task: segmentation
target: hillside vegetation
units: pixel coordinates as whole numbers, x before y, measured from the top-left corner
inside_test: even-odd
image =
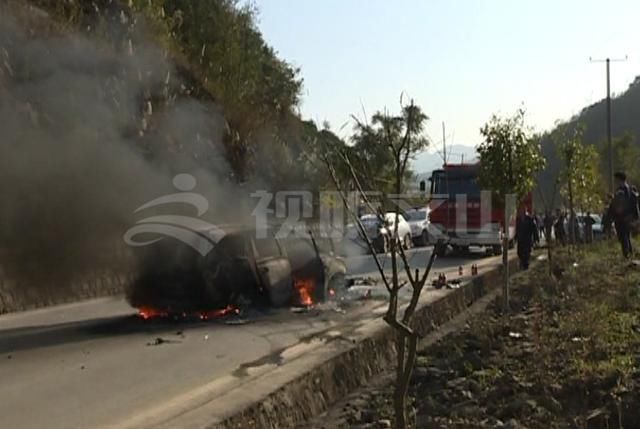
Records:
[[[263,186],[277,188],[294,185],[318,186],[318,177],[309,174],[305,161],[299,157],[319,135],[320,131],[314,124],[302,120],[297,114],[303,81],[299,70],[280,58],[272,47],[265,42],[256,25],[256,10],[235,0],[71,0],[62,2],[55,0],[7,1],[1,6],[5,14],[15,19],[19,28],[29,28],[28,37],[32,39],[49,39],[60,36],[77,35],[86,38],[119,56],[133,56],[139,63],[150,59],[149,49],[161,50],[170,63],[161,76],[156,67],[155,87],[147,87],[140,96],[138,110],[151,112],[145,119],[151,128],[166,106],[181,99],[195,99],[217,107],[223,118],[221,138],[213,143],[222,146],[224,157],[229,166],[228,177],[237,183],[258,179]],[[5,70],[0,70],[0,85],[9,86],[16,77]],[[146,152],[152,151],[150,145],[138,142]],[[121,76],[121,70],[111,70]],[[166,88],[157,88],[162,82]],[[275,162],[279,168],[272,168]]]
[[[601,155],[601,170],[605,175],[608,170],[607,132],[606,123],[606,100],[602,100],[583,109],[579,114],[568,121],[560,124],[551,131],[542,135],[542,145],[543,153],[548,160],[547,167],[539,176],[539,187],[547,200],[551,201],[555,181],[560,170],[560,162],[558,154],[558,142],[563,134],[570,134],[580,125],[584,126],[583,141],[587,144],[596,146]],[[634,184],[640,185],[640,75],[631,83],[626,91],[612,98],[612,134],[615,147],[614,154],[614,164],[616,170],[625,170]],[[606,175],[603,179],[603,186],[602,193],[606,192],[607,179]],[[562,203],[560,198],[556,196],[556,205]]]

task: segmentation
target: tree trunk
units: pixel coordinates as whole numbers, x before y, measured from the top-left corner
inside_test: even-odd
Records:
[[[552,275],[553,264],[552,251],[552,241],[550,235],[551,234],[548,234],[547,241],[547,253],[548,261],[549,275]]]
[[[576,244],[576,234],[575,236],[576,228],[576,224],[577,220],[574,215],[573,191],[572,182],[572,177],[570,172],[568,184],[569,198],[569,212],[570,210],[569,219],[570,237],[571,243],[574,247]]]
[[[503,193],[504,197],[504,225],[503,248],[503,286],[503,306],[504,314],[509,314],[509,268],[508,261],[509,239],[509,194],[505,188]],[[513,181],[513,165],[512,160],[511,145],[508,145],[508,168],[509,176]],[[508,188],[511,192],[514,188],[513,183],[512,182]]]
[[[503,239],[502,247],[503,246],[502,260],[503,264],[503,309],[506,315],[509,311],[509,267],[508,262],[509,240],[509,220],[508,205],[505,198],[504,216]]]
[[[396,343],[398,350],[398,356],[394,397],[394,410],[395,416],[394,429],[405,429],[408,427],[407,404],[407,397],[413,371],[417,354],[418,335],[408,336],[398,332]]]
[[[396,341],[397,355],[397,359],[396,378],[394,394],[394,415],[395,419],[394,424],[394,429],[406,429],[406,396],[404,388],[402,385],[406,368],[405,358],[406,344],[406,338],[402,333],[398,332]]]

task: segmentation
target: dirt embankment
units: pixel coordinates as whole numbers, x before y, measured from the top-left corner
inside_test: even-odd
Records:
[[[504,317],[498,302],[490,305],[487,311],[471,318],[463,329],[443,339],[420,354],[411,389],[416,427],[433,429],[438,428],[635,428],[640,426],[640,267],[621,259],[618,248],[607,243],[586,249],[580,249],[572,254],[562,249],[556,260],[558,265],[549,275],[547,262],[541,263],[528,273],[514,277],[510,315]],[[331,412],[319,427],[377,428],[391,426],[391,384],[362,391]]]

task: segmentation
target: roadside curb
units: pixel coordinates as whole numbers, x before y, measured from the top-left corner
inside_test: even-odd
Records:
[[[352,330],[348,336],[351,343],[346,346],[344,342],[336,341],[328,342],[322,347],[289,363],[286,367],[277,368],[262,377],[237,388],[225,395],[223,400],[216,399],[193,410],[163,423],[160,427],[181,427],[198,429],[293,428],[322,413],[352,391],[364,385],[374,377],[389,371],[395,364],[394,330],[379,318]],[[434,301],[421,303],[416,311],[415,326],[425,336],[435,331],[442,325],[465,311],[476,301],[502,285],[502,267],[483,272],[454,290],[429,291],[437,295]],[[516,273],[517,259],[510,259],[510,272]],[[270,388],[269,393],[260,395],[265,387]]]

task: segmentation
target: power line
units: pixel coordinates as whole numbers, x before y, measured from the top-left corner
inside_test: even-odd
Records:
[[[613,59],[609,58],[603,59],[597,59],[589,58],[590,62],[595,63],[599,63],[606,62],[606,84],[607,96],[606,100],[607,112],[607,137],[609,156],[609,185],[610,191],[613,195],[614,190],[613,177],[614,173],[613,156],[612,134],[611,125],[611,107],[610,84],[610,62],[622,62],[627,61],[628,57],[626,54],[624,58]]]

